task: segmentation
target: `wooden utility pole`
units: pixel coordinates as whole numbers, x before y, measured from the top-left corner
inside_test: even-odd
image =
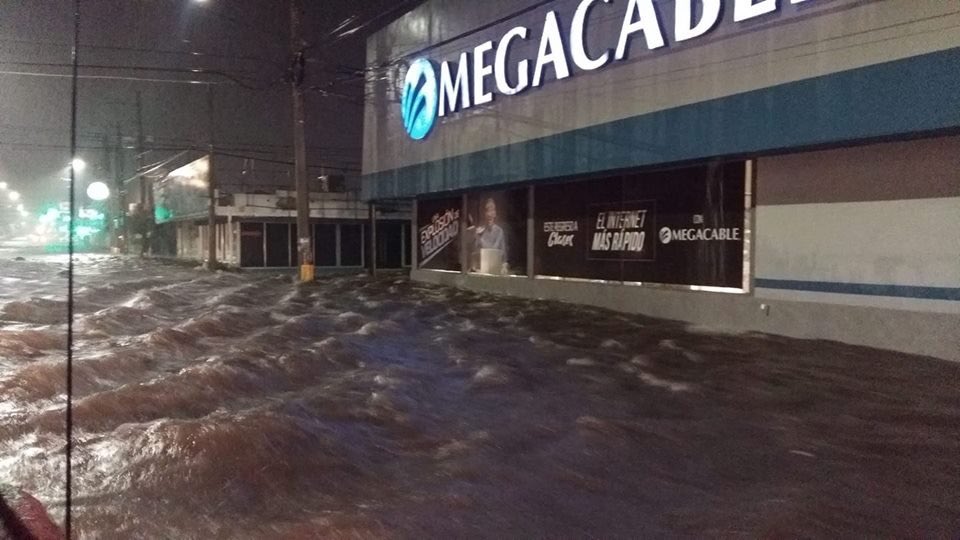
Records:
[[[115,218],[115,203],[116,195],[113,188],[110,188],[110,176],[116,177],[117,175],[115,168],[116,162],[113,155],[113,149],[110,144],[110,137],[105,130],[101,138],[101,144],[103,153],[101,159],[102,181],[109,189],[109,197],[102,204],[103,213],[106,227],[107,243],[106,247],[110,249],[116,246],[117,229]]]
[[[144,146],[143,124],[142,113],[142,97],[140,91],[136,91],[135,105],[136,109],[137,133],[136,163],[139,182],[140,198],[141,205],[145,207],[146,201],[146,182],[144,176],[139,176],[142,171]]]
[[[149,253],[149,240],[148,236],[152,228],[148,225],[148,219],[152,220],[152,216],[148,216],[149,211],[148,204],[148,194],[147,177],[143,173],[143,159],[145,142],[143,131],[142,106],[142,96],[139,90],[136,93],[137,146],[136,151],[136,159],[137,175],[139,182],[139,189],[140,193],[138,219],[137,218],[138,227],[141,237],[140,255],[143,256]]]
[[[209,202],[208,209],[208,243],[207,268],[212,271],[217,269],[217,235],[216,220],[217,192],[215,170],[215,152],[214,148],[215,128],[215,97],[213,84],[207,84],[207,91],[209,124],[208,167],[207,177]]]
[[[309,187],[307,178],[305,132],[305,112],[303,86],[305,75],[305,45],[302,34],[303,0],[289,0],[291,23],[291,63],[289,76],[291,85],[293,108],[293,138],[294,150],[298,248],[300,275],[301,282],[309,282],[314,280],[314,259],[310,221]]]
[[[127,219],[126,188],[124,180],[123,137],[121,131],[120,124],[116,123],[116,136],[114,157],[115,191],[115,196],[117,216],[116,245],[120,253],[127,253],[127,248],[130,236],[130,232]]]

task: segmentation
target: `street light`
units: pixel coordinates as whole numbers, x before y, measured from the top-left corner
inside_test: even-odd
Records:
[[[0,182],[0,191],[6,191],[8,188],[8,183],[6,182]]]
[[[89,198],[94,201],[103,201],[110,197],[110,191],[108,186],[104,182],[96,181],[89,185],[86,192]]]
[[[74,158],[71,163],[72,167],[75,172],[82,172],[86,168],[86,164],[84,160],[80,158]]]
[[[18,192],[14,191],[10,191],[8,195],[10,201],[15,202],[19,201],[21,197],[21,196]]]

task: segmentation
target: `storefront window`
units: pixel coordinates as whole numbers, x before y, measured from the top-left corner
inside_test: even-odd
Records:
[[[527,227],[527,189],[512,190],[472,194],[467,198],[466,235],[470,272],[494,275],[526,275],[527,257],[526,233]]]

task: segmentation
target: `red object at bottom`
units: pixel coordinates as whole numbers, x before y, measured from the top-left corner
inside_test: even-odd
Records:
[[[63,540],[65,536],[62,530],[53,522],[44,506],[39,500],[20,490],[0,489],[0,540]]]

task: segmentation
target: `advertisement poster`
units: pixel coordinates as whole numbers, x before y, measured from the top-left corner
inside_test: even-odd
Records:
[[[471,272],[495,275],[527,275],[527,244],[526,240],[527,228],[528,200],[526,188],[516,190],[469,194],[467,202],[466,233],[469,267]]]
[[[538,186],[536,190],[535,271],[536,275],[618,281],[741,288],[743,282],[745,163],[737,162],[631,174],[593,180]]]
[[[418,200],[417,207],[418,238],[417,253],[418,267],[424,269],[456,271],[461,271],[460,256],[460,238],[462,223],[461,209],[462,201],[460,196],[441,199],[430,199]]]

